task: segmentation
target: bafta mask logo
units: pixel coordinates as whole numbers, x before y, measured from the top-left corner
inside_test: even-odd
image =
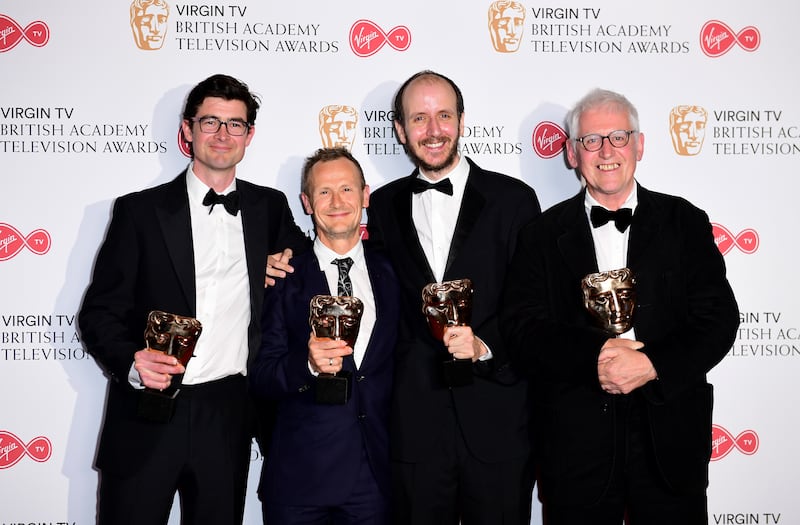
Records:
[[[494,49],[498,52],[505,53],[512,53],[518,51],[522,39],[525,17],[525,7],[519,2],[508,0],[499,0],[492,3],[488,10],[488,27]]]
[[[584,306],[601,328],[611,335],[620,335],[631,329],[636,301],[635,282],[631,270],[627,268],[590,274],[583,278],[581,283],[584,299]]]
[[[148,316],[146,329],[144,334],[148,349],[156,350],[175,357],[185,366],[191,358],[198,339],[202,331],[202,325],[197,319],[160,311],[151,311]]]
[[[702,149],[705,135],[708,116],[707,112],[703,107],[690,105],[682,105],[672,108],[670,114],[670,133],[674,149],[677,154],[684,156],[693,156],[698,154]]]
[[[472,311],[472,297],[473,291],[471,279],[462,279],[437,283],[432,283],[425,286],[422,292],[422,299],[423,303],[422,310],[427,320],[431,332],[436,339],[443,340],[444,329],[448,326],[462,326],[470,324]]]
[[[345,297],[341,296],[317,295],[310,300],[310,313],[309,322],[315,337],[346,341],[349,347],[354,347],[357,338],[364,307],[362,302],[358,298],[349,296]]]
[[[319,131],[324,148],[331,148],[342,147],[350,151],[355,139],[357,127],[358,115],[355,107],[344,105],[329,105],[322,108],[319,113]]]
[[[167,25],[169,14],[169,5],[163,0],[134,0],[130,7],[130,23],[135,43],[140,50],[159,50],[163,45],[167,30]]]

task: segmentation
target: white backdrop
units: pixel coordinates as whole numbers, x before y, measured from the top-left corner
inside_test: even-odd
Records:
[[[795,411],[800,395],[792,383],[800,370],[798,285],[793,272],[798,157],[800,152],[800,100],[797,96],[797,23],[800,6],[795,0],[766,0],[761,3],[677,0],[657,6],[607,1],[534,3],[524,0],[520,42],[504,52],[494,48],[487,20],[491,1],[299,2],[231,1],[211,4],[168,1],[169,11],[157,49],[139,49],[132,32],[128,1],[4,0],[0,5],[0,154],[2,161],[0,231],[0,524],[51,523],[85,525],[93,523],[97,474],[91,467],[105,396],[105,379],[76,336],[74,319],[116,196],[170,180],[188,163],[176,140],[183,99],[193,84],[219,71],[245,80],[263,99],[254,139],[238,172],[239,177],[284,190],[303,229],[311,229],[299,203],[299,172],[303,159],[322,144],[318,116],[327,105],[351,106],[357,118],[351,149],[362,163],[372,188],[410,172],[411,166],[391,133],[390,103],[398,84],[417,70],[431,68],[458,82],[466,99],[464,152],[484,167],[521,178],[535,188],[545,208],[575,193],[580,186],[558,153],[565,110],[593,86],[624,92],[639,108],[646,149],[636,177],[648,188],[684,196],[710,213],[742,313],[741,331],[729,355],[710,375],[716,386],[715,449],[710,488],[710,523],[800,524],[796,471],[800,468],[793,437],[800,429]],[[705,139],[696,155],[679,155],[670,138],[670,110],[682,104],[706,109]],[[262,461],[254,448],[246,523],[261,523],[254,485]]]

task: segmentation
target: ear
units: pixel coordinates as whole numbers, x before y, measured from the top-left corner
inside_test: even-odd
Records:
[[[189,143],[193,142],[192,128],[191,121],[184,119],[181,123],[181,132],[182,130],[184,140]]]
[[[396,134],[401,144],[405,145],[407,140],[404,130],[401,124],[396,120],[394,121],[393,121]]]
[[[571,168],[575,169],[578,165],[576,146],[577,143],[572,140],[568,138],[565,143],[566,152],[567,156],[567,160]]]
[[[637,161],[641,161],[643,156],[644,148],[644,134],[640,132],[636,134],[638,135],[637,139]]]
[[[303,206],[305,211],[307,215],[313,215],[313,209],[311,201],[305,193],[301,193],[300,195]]]
[[[250,126],[249,127],[248,132],[246,137],[245,146],[246,148],[250,144],[253,138],[255,131],[255,126],[254,124]]]
[[[363,190],[362,204],[362,208],[367,208],[369,207],[369,203],[370,189],[369,185],[366,185]]]

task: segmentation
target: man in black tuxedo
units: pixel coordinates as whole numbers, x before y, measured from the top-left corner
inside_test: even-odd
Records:
[[[262,471],[259,492],[263,505],[264,522],[284,525],[318,523],[381,525],[390,523],[389,414],[399,311],[399,289],[394,271],[385,256],[361,241],[360,226],[363,209],[369,206],[369,189],[358,161],[345,148],[321,149],[307,159],[303,170],[302,199],[306,212],[312,216],[317,234],[313,249],[292,259],[294,273],[268,290],[264,299],[262,344],[248,379],[256,396],[277,404],[275,425]],[[354,307],[344,309],[337,318],[343,328],[340,340],[314,333],[309,326],[310,302],[316,295],[358,297],[363,307],[355,344],[349,344]],[[346,381],[347,398],[322,394],[322,383]],[[338,374],[337,378],[324,377],[328,374]]]
[[[176,490],[181,496],[182,524],[237,524],[242,522],[253,420],[245,376],[248,360],[254,357],[260,340],[260,317],[268,254],[286,248],[302,249],[308,241],[295,224],[284,194],[237,179],[236,168],[252,138],[259,101],[242,82],[225,75],[214,75],[196,85],[187,96],[182,125],[183,135],[191,145],[193,160],[186,170],[169,183],[116,199],[107,235],[97,257],[93,277],[80,310],[79,321],[83,342],[109,377],[108,398],[96,461],[100,473],[98,524],[166,524]],[[148,311],[158,310],[199,319],[203,328],[192,358],[185,368],[172,356],[146,349],[144,335]],[[142,400],[162,399],[152,392],[166,389],[180,383],[178,396],[155,407]]]
[[[568,115],[567,159],[585,181],[585,190],[550,209],[522,231],[504,294],[501,328],[521,367],[530,373],[540,497],[547,525],[577,524],[618,525],[625,519],[634,524],[707,524],[706,492],[711,445],[712,388],[705,375],[724,357],[733,343],[739,322],[737,304],[726,277],[724,261],[715,244],[707,214],[683,199],[646,190],[633,177],[644,146],[636,109],[622,94],[596,89],[584,97]],[[632,329],[616,338],[598,327],[583,303],[581,280],[588,274],[626,268],[633,272],[636,301]]]
[[[397,523],[430,524],[471,524],[529,523],[531,492],[527,414],[527,384],[516,377],[509,363],[509,349],[500,338],[496,316],[500,296],[519,230],[541,212],[534,190],[517,179],[484,170],[459,154],[459,139],[463,132],[464,103],[459,87],[444,75],[424,70],[408,79],[399,89],[394,100],[395,133],[418,168],[410,175],[375,190],[368,213],[369,238],[387,251],[401,282],[402,309],[392,414],[393,510]],[[433,338],[422,310],[422,290],[428,283],[470,278],[475,292],[471,325],[447,327],[443,341]],[[445,382],[443,367],[454,358],[466,363],[467,381]]]

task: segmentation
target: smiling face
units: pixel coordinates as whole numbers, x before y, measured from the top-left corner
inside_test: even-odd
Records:
[[[363,209],[369,206],[369,186],[363,186],[358,169],[349,159],[343,157],[328,161],[321,161],[314,164],[309,173],[307,193],[300,194],[306,212],[313,216],[316,232],[321,242],[331,248],[343,242],[348,246],[354,246],[360,238],[360,225]]]
[[[239,136],[229,135],[226,125],[221,125],[216,133],[205,133],[200,130],[200,125],[197,119],[212,116],[224,121],[234,119],[247,122],[247,109],[245,103],[239,100],[228,100],[216,97],[207,97],[197,109],[193,120],[183,120],[182,125],[183,134],[187,141],[191,142],[194,160],[193,169],[196,175],[208,185],[214,187],[210,182],[222,179],[228,179],[232,180],[235,174],[235,166],[242,160],[246,148],[251,142],[254,132],[254,126],[250,126],[246,134]]]
[[[456,166],[459,160],[458,149],[459,138],[463,133],[463,115],[458,114],[456,94],[452,87],[443,79],[433,76],[421,76],[407,86],[402,97],[404,121],[394,123],[398,138],[405,147],[413,162],[425,171],[427,175],[436,180],[442,178]]]
[[[608,139],[603,139],[601,148],[594,152],[587,151],[581,143],[569,139],[566,144],[568,160],[571,166],[577,170],[586,182],[587,190],[598,202],[611,210],[616,210],[622,205],[635,186],[634,176],[637,162],[642,159],[644,144],[644,135],[637,132],[630,135],[628,143],[620,148],[613,147]],[[578,138],[591,134],[607,135],[615,130],[630,130],[632,125],[626,112],[615,106],[604,106],[584,111],[580,117],[577,131],[573,137]]]

